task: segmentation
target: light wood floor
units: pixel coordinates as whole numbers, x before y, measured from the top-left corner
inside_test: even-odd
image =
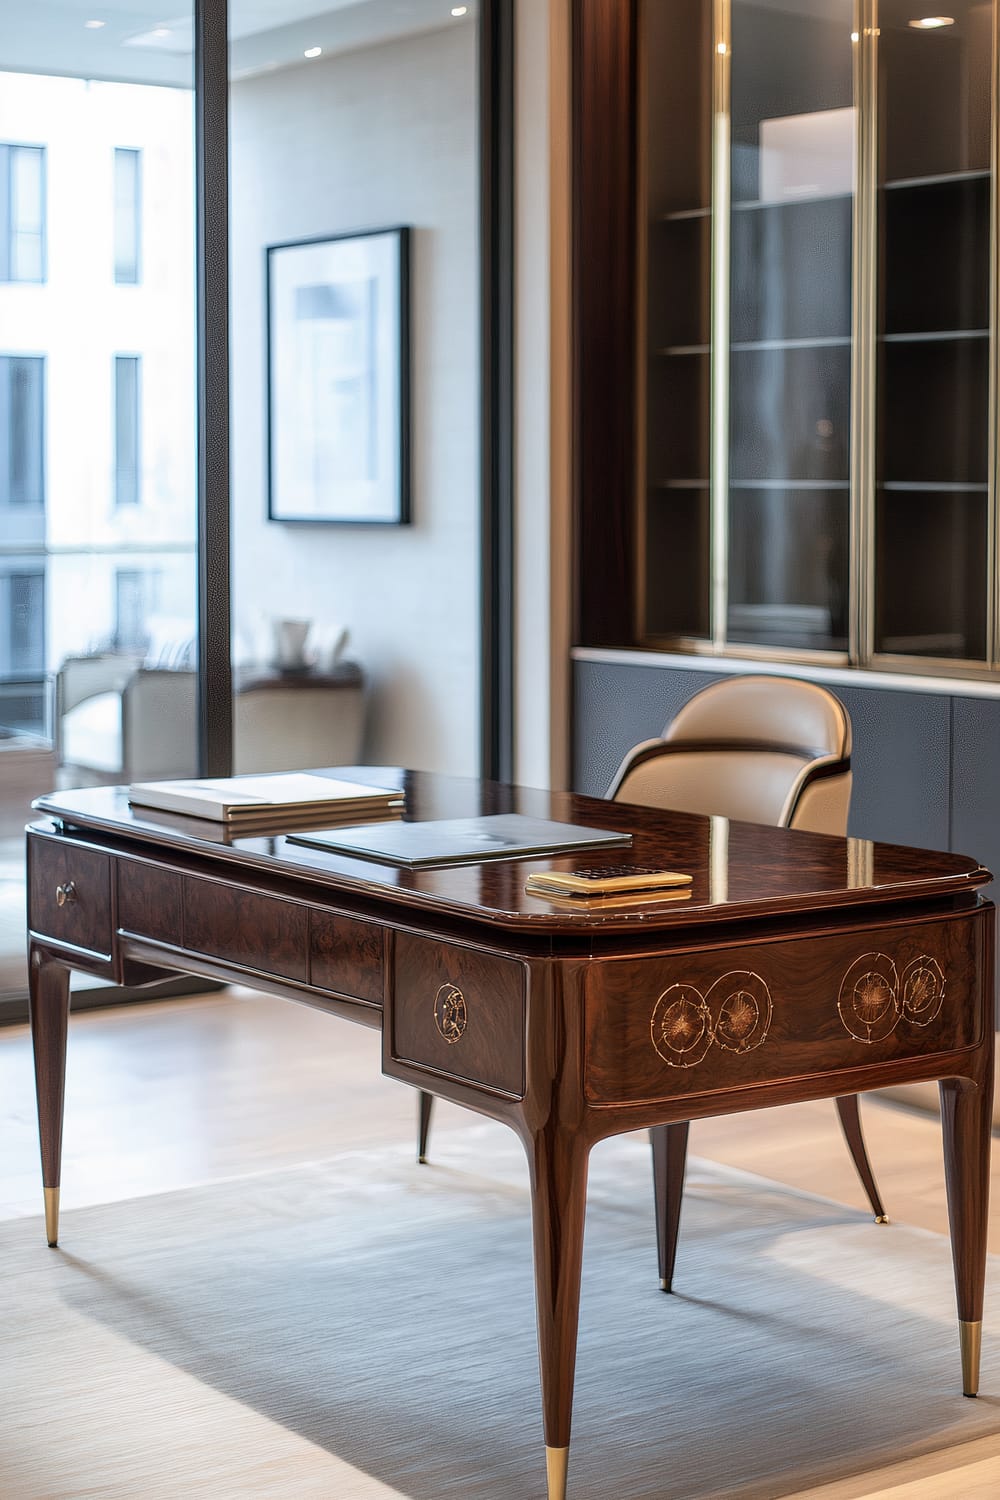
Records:
[[[415,1127],[415,1093],[379,1075],[379,1034],[248,990],[80,1013],[70,1024],[62,1199],[64,1210],[268,1171],[376,1144],[411,1141]],[[862,1209],[867,1208],[840,1134],[833,1103],[825,1101],[694,1124],[690,1151]],[[862,1109],[869,1147],[890,1218],[942,1232],[947,1228],[939,1122],[932,1116],[869,1095]],[[0,1029],[0,1219],[39,1213],[41,1196],[31,1059],[27,1027]],[[1000,1438],[970,1445],[959,1467],[940,1468],[933,1458],[812,1492],[809,1500],[937,1500],[1000,1495]],[[466,1113],[439,1102],[431,1146],[446,1151],[448,1132],[462,1130]],[[1000,1155],[994,1154],[990,1249],[1000,1253]]]

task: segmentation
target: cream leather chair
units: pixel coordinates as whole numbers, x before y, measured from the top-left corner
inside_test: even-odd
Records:
[[[606,795],[616,800],[714,815],[807,831],[845,835],[851,792],[851,726],[845,708],[832,693],[813,683],[774,676],[748,675],[721,680],[698,693],[684,706],[660,738],[640,744],[627,754]],[[689,1125],[683,1122],[651,1130],[661,1286],[670,1291],[677,1241]],[[877,1222],[887,1221],[862,1135],[858,1095],[835,1100],[846,1141]]]
[[[845,835],[851,792],[851,725],[845,708],[831,692],[811,682],[769,675],[745,675],[724,679],[695,694],[658,738],[641,743],[626,755],[607,793],[610,799],[816,832]],[[677,1242],[689,1125],[684,1121],[651,1130],[661,1285],[670,1290]],[[887,1221],[863,1139],[857,1095],[836,1099],[842,1130],[877,1223]],[[420,1093],[418,1161],[425,1162],[433,1096]]]

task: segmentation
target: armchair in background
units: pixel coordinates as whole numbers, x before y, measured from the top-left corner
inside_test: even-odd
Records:
[[[60,786],[128,784],[133,781],[189,776],[197,773],[197,675],[191,666],[149,665],[149,658],[126,653],[102,652],[65,658],[56,675],[54,715]],[[234,673],[234,773],[265,772],[359,763],[362,756],[366,706],[364,676],[356,663],[340,662],[328,672],[287,673],[243,668]]]

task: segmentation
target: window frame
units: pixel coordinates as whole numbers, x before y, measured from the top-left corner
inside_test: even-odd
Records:
[[[42,285],[47,283],[47,148],[45,144],[17,141],[2,141],[0,145],[0,284],[21,285]],[[14,181],[13,162],[16,157],[30,153],[38,158],[39,228],[35,231],[19,230],[15,222],[14,205]],[[37,234],[39,242],[39,276],[14,275],[15,247],[16,236],[23,233]]]

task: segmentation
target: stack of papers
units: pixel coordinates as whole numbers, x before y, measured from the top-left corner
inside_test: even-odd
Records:
[[[223,823],[241,829],[309,819],[314,822],[362,822],[401,812],[404,800],[401,790],[376,787],[307,773],[276,773],[214,779],[158,781],[132,784],[129,789],[129,802],[135,806],[165,810]]]

